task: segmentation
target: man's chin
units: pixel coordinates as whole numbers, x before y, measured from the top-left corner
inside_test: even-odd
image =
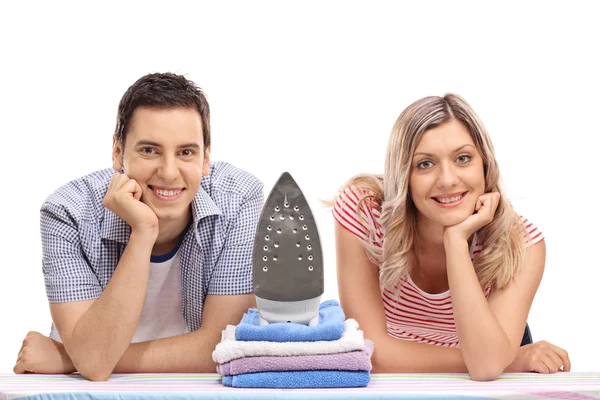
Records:
[[[178,220],[185,217],[185,213],[179,212],[162,212],[158,211],[160,212],[156,212],[156,214],[160,222],[169,222]]]
[[[151,207],[157,216],[160,221],[175,221],[180,220],[191,216],[191,207],[182,207],[181,204],[176,206],[175,205],[159,207]]]

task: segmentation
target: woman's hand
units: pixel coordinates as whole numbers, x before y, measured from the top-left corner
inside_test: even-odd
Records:
[[[570,360],[567,351],[559,347],[545,341],[540,341],[535,343],[523,346],[519,348],[517,355],[513,361],[504,372],[534,372],[546,374],[560,372],[569,372],[571,368]]]
[[[488,224],[492,221],[500,200],[500,192],[490,192],[482,195],[478,198],[475,207],[475,212],[460,223],[450,226],[445,227],[444,232],[444,239],[452,238],[453,239],[468,240],[475,232]]]

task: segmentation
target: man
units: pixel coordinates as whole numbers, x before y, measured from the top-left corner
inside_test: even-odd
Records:
[[[171,72],[145,75],[129,88],[120,101],[112,151],[113,169],[98,171],[67,184],[48,197],[41,209],[41,230],[43,249],[43,270],[53,323],[50,338],[31,331],[25,339],[14,368],[14,373],[69,373],[77,371],[90,380],[106,380],[112,372],[129,373],[158,372],[215,372],[211,355],[225,326],[238,323],[243,313],[253,306],[251,257],[254,235],[263,202],[262,183],[249,173],[222,162],[210,163],[210,126],[209,107],[203,92],[192,82]]]

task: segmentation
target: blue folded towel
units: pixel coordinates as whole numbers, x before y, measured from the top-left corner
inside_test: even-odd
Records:
[[[317,325],[311,326],[295,323],[275,323],[263,326],[259,326],[259,316],[256,308],[250,308],[236,328],[235,333],[236,340],[245,341],[297,342],[312,341],[329,341],[341,339],[344,328],[345,315],[339,304],[336,300],[327,300],[320,305],[319,312],[319,321]]]
[[[273,372],[262,372],[223,376],[222,381],[223,385],[228,386],[242,388],[334,388],[366,387],[370,380],[370,375],[369,371],[336,371],[324,370],[322,371],[295,371]]]

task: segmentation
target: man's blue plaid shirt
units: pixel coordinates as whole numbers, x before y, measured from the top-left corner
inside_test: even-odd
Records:
[[[232,295],[252,293],[252,254],[255,231],[263,204],[263,185],[256,177],[227,163],[212,162],[209,176],[202,177],[201,186],[191,205],[193,218],[192,226],[185,234],[179,250],[181,258],[183,316],[190,331],[197,330],[201,325],[204,298],[208,295]],[[81,301],[99,298],[109,281],[127,244],[130,234],[130,226],[115,214],[104,207],[103,200],[114,170],[106,169],[85,176],[67,184],[48,197],[41,209],[41,231],[43,250],[43,270],[48,301],[52,303]],[[56,329],[52,326],[51,337],[59,339]]]

